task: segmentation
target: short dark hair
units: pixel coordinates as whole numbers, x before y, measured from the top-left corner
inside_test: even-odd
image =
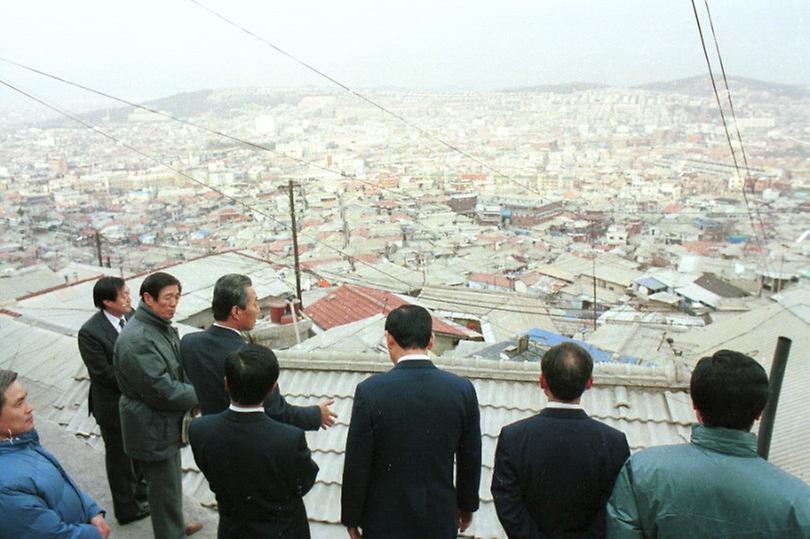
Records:
[[[279,367],[277,359],[272,350],[267,347],[256,344],[245,344],[242,348],[227,355],[225,363],[225,375],[230,395],[234,402],[244,405],[253,405],[261,403],[270,391],[277,380],[279,375]]]
[[[398,307],[390,312],[386,318],[385,329],[393,338],[400,347],[406,350],[411,349],[426,349],[430,341],[432,334],[432,317],[426,309],[417,305],[408,304]]]
[[[232,306],[236,306],[244,310],[247,306],[248,295],[246,288],[252,286],[252,282],[250,278],[244,274],[225,274],[216,281],[213,292],[212,307],[212,313],[215,320],[220,321],[228,320]]]
[[[693,402],[702,417],[703,423],[709,427],[721,427],[746,431],[750,430],[754,422],[766,405],[769,393],[769,384],[767,375],[763,367],[749,356],[732,350],[721,350],[699,360],[693,371],[690,383],[690,394]]]
[[[115,302],[119,292],[126,284],[123,278],[111,276],[104,276],[99,279],[96,282],[93,289],[93,301],[95,306],[100,309],[104,308],[103,301],[110,301]]]
[[[593,370],[593,360],[587,351],[573,342],[564,342],[548,349],[541,359],[541,371],[545,377],[548,389],[554,397],[563,401],[572,401],[580,397],[585,390]]]
[[[2,410],[5,404],[5,393],[8,388],[14,383],[18,376],[16,372],[4,369],[0,369],[0,413],[2,413]]]
[[[139,292],[139,296],[143,299],[146,292],[154,299],[157,300],[161,291],[168,286],[177,285],[180,292],[182,292],[182,286],[179,280],[172,275],[164,272],[156,272],[146,277],[142,283]]]

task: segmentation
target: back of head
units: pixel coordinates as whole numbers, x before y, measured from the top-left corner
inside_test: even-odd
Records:
[[[146,277],[142,283],[139,292],[139,296],[143,299],[145,293],[148,293],[153,299],[157,300],[161,290],[168,286],[176,285],[181,293],[182,291],[182,287],[180,281],[170,274],[163,272],[156,272]]]
[[[593,371],[593,361],[588,352],[573,342],[564,342],[549,349],[541,359],[541,370],[545,378],[548,389],[554,397],[562,401],[573,401],[579,398],[587,387]]]
[[[693,371],[690,384],[690,392],[693,403],[701,415],[703,424],[709,427],[721,427],[748,431],[764,409],[768,399],[769,387],[767,375],[763,367],[752,358],[741,353],[729,350],[721,350],[709,357],[704,357],[698,362]]]
[[[5,405],[5,394],[7,390],[17,379],[18,375],[16,372],[8,370],[0,369],[0,413],[2,413],[2,410]]]
[[[95,306],[99,309],[104,309],[104,300],[115,302],[119,292],[126,284],[123,278],[111,276],[103,276],[95,284],[93,290],[93,301]]]
[[[212,312],[214,319],[221,322],[227,320],[233,307],[236,306],[242,309],[246,308],[248,300],[248,294],[246,288],[252,286],[252,282],[250,278],[245,275],[237,274],[226,274],[219,278],[216,282],[213,293],[212,308]]]
[[[419,349],[427,349],[432,336],[432,318],[428,311],[419,305],[403,305],[389,312],[385,324],[385,329],[402,349],[406,350]]]
[[[226,358],[225,365],[225,375],[229,392],[232,400],[236,403],[243,405],[256,405],[262,403],[278,379],[279,367],[275,354],[267,347],[256,344],[247,344],[238,350],[229,354]]]

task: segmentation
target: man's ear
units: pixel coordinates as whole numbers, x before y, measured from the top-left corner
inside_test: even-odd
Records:
[[[539,384],[541,388],[541,389],[546,390],[548,387],[546,379],[544,374],[541,373],[539,380]]]
[[[433,348],[435,340],[435,335],[432,331],[431,333],[431,337],[429,342],[426,348],[427,350],[431,350]]]
[[[235,305],[231,307],[230,312],[230,317],[236,321],[239,317],[239,310],[238,306]]]
[[[224,377],[224,385],[225,391],[229,393],[228,382],[227,377]]]
[[[692,403],[693,409],[695,412],[696,418],[698,422],[698,423],[703,424],[703,418],[701,413],[693,401]],[[759,417],[758,415],[757,420]]]
[[[591,375],[588,380],[585,387],[585,390],[587,390],[591,388],[593,384],[593,378]]]

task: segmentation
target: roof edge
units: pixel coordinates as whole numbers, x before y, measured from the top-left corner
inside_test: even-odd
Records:
[[[303,351],[283,350],[276,353],[283,368],[294,370],[319,370],[343,372],[372,373],[384,372],[392,368],[388,355],[369,353],[354,353],[331,351]],[[661,367],[646,367],[624,364],[596,363],[594,367],[594,384],[598,386],[618,386],[652,388],[664,390],[683,390],[688,388],[688,377],[680,376],[681,372],[673,366]],[[473,379],[530,382],[535,382],[539,379],[540,369],[539,363],[500,362],[491,360],[459,358],[450,359],[432,358],[437,365],[459,375]]]

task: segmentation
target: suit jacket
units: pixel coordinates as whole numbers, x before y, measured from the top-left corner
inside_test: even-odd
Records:
[[[202,417],[192,421],[189,431],[190,442],[196,463],[207,478],[217,500],[220,520],[218,537],[238,539],[268,537],[309,538],[309,526],[302,498],[313,486],[319,468],[312,459],[303,430],[276,421],[261,413],[239,413],[227,410],[221,413]]]
[[[224,387],[224,373],[225,359],[228,354],[241,348],[245,343],[241,335],[230,329],[212,325],[204,331],[187,334],[181,339],[181,354],[183,367],[188,379],[195,388],[200,404],[201,413],[205,415],[218,413],[227,409],[230,402],[229,396]],[[268,396],[264,403],[267,414],[274,419],[307,430],[317,430],[321,424],[320,408],[316,406],[301,407],[288,404],[277,387]]]
[[[113,369],[113,354],[114,346],[119,334],[109,321],[102,310],[98,310],[94,315],[89,318],[81,328],[78,334],[78,344],[81,357],[87,368],[91,381],[91,385],[88,399],[88,411],[93,414],[99,425],[104,427],[115,428],[120,426],[119,401],[121,394]],[[126,315],[127,320],[131,317],[134,311]]]
[[[479,506],[478,492],[481,468],[481,439],[479,410],[476,392],[470,381],[439,369],[429,360],[410,360],[401,362],[390,371],[374,376],[357,385],[346,447],[342,489],[342,523],[348,527],[361,527],[366,538],[447,538],[457,536],[457,510],[474,512]],[[454,487],[454,457],[456,482]]]
[[[496,450],[494,474],[491,489],[499,519],[510,538],[605,537],[606,505],[616,477],[630,453],[624,433],[590,418],[583,410],[546,408],[537,415],[504,427],[501,432]]]

